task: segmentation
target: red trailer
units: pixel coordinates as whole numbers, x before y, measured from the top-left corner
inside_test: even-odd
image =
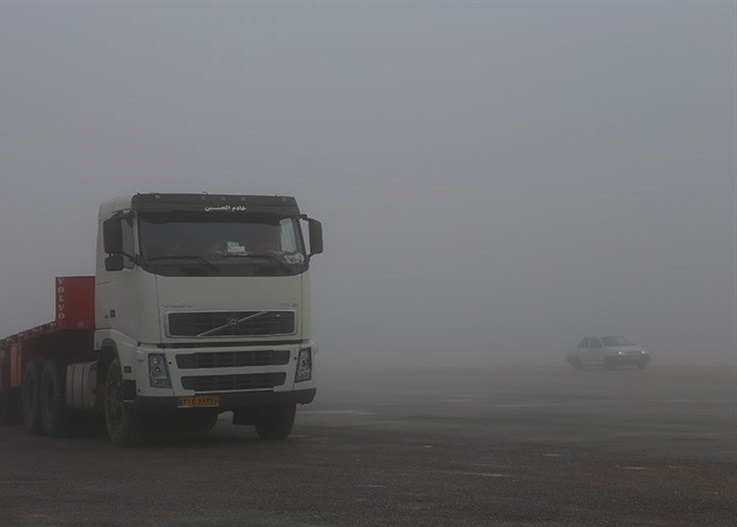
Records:
[[[0,424],[18,423],[24,420],[29,431],[39,434],[45,431],[51,435],[63,435],[66,431],[62,423],[67,423],[66,419],[59,419],[61,413],[66,411],[64,400],[74,400],[75,394],[67,394],[67,385],[71,391],[75,383],[67,381],[68,376],[78,372],[75,368],[67,369],[68,365],[77,362],[94,361],[96,357],[93,348],[95,324],[94,307],[94,293],[95,279],[91,276],[59,277],[55,279],[55,321],[23,331],[0,340]]]

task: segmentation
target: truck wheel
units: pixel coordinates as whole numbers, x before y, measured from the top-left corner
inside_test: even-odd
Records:
[[[104,398],[105,420],[109,439],[115,446],[130,446],[141,444],[146,439],[146,428],[142,416],[130,410],[124,403],[123,377],[119,359],[117,355],[110,363],[107,369]]]
[[[273,406],[263,408],[259,413],[255,420],[255,429],[260,438],[264,440],[283,440],[287,438],[291,432],[295,418],[296,410],[296,404]]]
[[[52,437],[63,437],[69,434],[70,425],[66,400],[66,362],[58,359],[47,360],[41,374],[40,391],[40,406],[41,420],[46,434]]]
[[[21,394],[22,404],[23,421],[24,425],[30,434],[35,435],[42,435],[44,431],[43,423],[41,417],[40,392],[41,367],[42,363],[39,359],[34,359],[29,362],[25,369],[22,382],[22,390]]]

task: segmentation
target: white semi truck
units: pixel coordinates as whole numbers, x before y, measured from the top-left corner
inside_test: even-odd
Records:
[[[95,277],[57,277],[55,321],[0,339],[0,420],[7,423],[21,420],[32,434],[66,435],[77,417],[96,413],[103,417],[109,438],[116,446],[142,443],[152,429],[163,426],[174,429],[205,430],[212,428],[221,412],[233,411],[233,424],[254,425],[261,439],[284,439],[291,433],[297,405],[310,403],[316,395],[314,369],[318,347],[311,334],[309,270],[312,255],[323,252],[322,224],[301,214],[293,197],[162,193],[137,195],[108,201],[100,207]],[[301,226],[307,225],[309,249]]]

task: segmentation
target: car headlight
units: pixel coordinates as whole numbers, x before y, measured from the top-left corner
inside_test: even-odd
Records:
[[[150,386],[158,388],[171,388],[171,381],[165,355],[158,353],[151,353],[148,357]]]
[[[624,355],[624,352],[620,351],[619,352],[618,350],[617,355]]]
[[[297,361],[297,366],[295,376],[295,383],[311,380],[312,376],[312,352],[311,348],[304,348],[299,350]]]

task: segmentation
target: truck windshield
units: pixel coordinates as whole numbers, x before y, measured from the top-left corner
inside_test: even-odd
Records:
[[[139,243],[142,267],[157,274],[175,276],[217,275],[222,276],[268,276],[297,274],[305,270],[307,261],[297,219],[268,215],[244,215],[235,217],[231,215],[195,214],[147,214],[139,216]]]

